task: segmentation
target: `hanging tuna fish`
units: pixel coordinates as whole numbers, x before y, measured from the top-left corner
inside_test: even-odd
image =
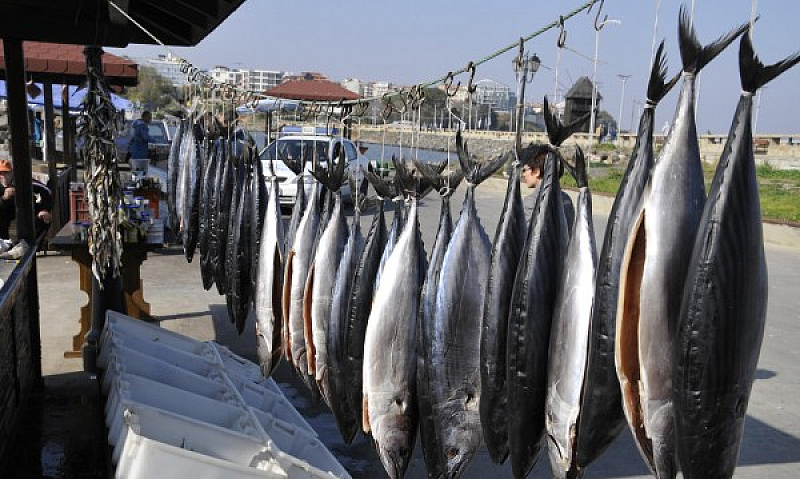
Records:
[[[522,258],[514,282],[509,319],[506,364],[507,369],[506,382],[508,390],[508,415],[515,420],[508,423],[509,451],[514,475],[518,478],[526,477],[537,461],[545,425],[545,404],[547,389],[547,359],[553,311],[569,237],[559,178],[561,156],[552,148],[546,157],[542,182],[538,188],[532,215],[528,221],[526,241],[522,251]],[[557,147],[585,123],[586,118],[580,118],[565,127],[550,110],[545,97],[545,118],[549,140],[553,147]]]
[[[417,358],[417,390],[420,419],[420,437],[422,444],[422,450],[429,477],[439,477],[446,469],[442,446],[435,431],[436,420],[432,392],[434,386],[428,356],[432,348],[431,343],[434,337],[436,324],[434,318],[439,279],[446,250],[452,236],[453,228],[450,204],[450,198],[458,187],[464,176],[460,166],[448,175],[439,176],[437,172],[425,164],[414,161],[416,168],[430,181],[441,197],[441,206],[437,232],[421,293],[418,323]]]
[[[545,427],[548,439],[547,443],[553,478],[576,478],[582,476],[582,472],[575,461],[576,439],[575,433],[579,419],[595,286],[595,275],[597,258],[592,215],[592,207],[585,161],[582,151],[577,146],[573,175],[579,189],[576,218],[567,251],[552,322],[548,358],[548,384],[545,408]]]
[[[214,190],[216,185],[214,182],[220,161],[219,147],[215,142],[207,141],[203,148],[205,165],[202,176],[200,198],[198,212],[199,217],[198,244],[200,259],[201,276],[204,289],[208,290],[212,287],[214,280],[211,251],[212,219]]]
[[[270,169],[268,199],[263,222],[257,273],[255,279],[254,307],[256,323],[257,351],[262,374],[267,378],[278,364],[282,350],[282,337],[283,311],[281,305],[282,273],[285,256],[284,245],[284,227],[280,207],[280,187],[274,169],[274,165],[270,162]]]
[[[217,173],[219,178],[213,200],[211,250],[212,261],[214,274],[214,281],[219,294],[225,294],[227,290],[226,259],[227,255],[227,242],[229,235],[229,228],[231,208],[233,198],[236,175],[235,171],[238,158],[234,157],[227,140],[221,139],[220,151],[221,157]]]
[[[426,257],[419,228],[416,192],[426,189],[408,175],[402,162],[396,162],[396,172],[403,189],[409,193],[411,203],[406,225],[386,265],[373,302],[364,343],[362,423],[364,431],[371,434],[383,466],[391,478],[396,479],[403,477],[408,466],[415,441],[418,419],[415,390],[416,362],[415,347],[420,290],[426,269]]]
[[[180,226],[179,224],[177,204],[177,191],[178,177],[180,169],[180,147],[182,143],[183,136],[187,129],[188,120],[181,119],[171,143],[168,159],[167,194],[168,216],[167,224],[173,234],[177,234]]]
[[[582,398],[577,423],[576,445],[573,450],[570,469],[585,468],[605,451],[622,429],[624,424],[619,383],[614,364],[614,343],[620,269],[626,242],[637,213],[642,195],[654,161],[653,146],[653,136],[656,106],[678,81],[679,75],[674,76],[670,81],[666,82],[666,64],[662,41],[656,53],[651,70],[646,104],[640,120],[636,142],[609,215],[603,245],[598,259],[595,298],[590,331]]]
[[[742,92],[723,153],[717,167],[690,259],[680,312],[675,359],[674,395],[680,468],[685,478],[732,477],[736,466],[749,398],[764,332],[768,285],[758,187],[754,161],[751,119],[754,92],[800,61],[800,56],[796,54],[774,65],[764,66],[755,55],[749,35],[743,35],[739,57]]]
[[[693,243],[705,202],[704,182],[695,123],[695,85],[697,73],[746,29],[746,24],[705,47],[697,40],[688,11],[681,8],[679,36],[683,70],[683,85],[670,132],[652,170],[642,201],[641,207],[627,244],[621,268],[615,350],[616,365],[621,388],[623,409],[639,449],[649,466],[659,478],[674,478],[677,471],[673,405],[672,401],[675,346],[679,308],[689,260],[687,253]]]

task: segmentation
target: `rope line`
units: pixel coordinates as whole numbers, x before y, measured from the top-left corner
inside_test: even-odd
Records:
[[[187,79],[191,84],[199,83],[219,90],[231,100],[240,97],[245,97],[244,103],[249,103],[254,105],[258,98],[271,98],[261,93],[246,90],[229,83],[216,81],[206,72],[200,70],[177,54],[115,3],[114,0],[107,0],[109,4],[160,46],[164,47],[171,56],[179,59],[182,65],[181,70],[187,74]],[[418,84],[418,88],[425,88],[444,83],[447,79],[469,71],[473,68],[482,65],[519,46],[520,39],[502,48],[501,48],[478,60],[469,62],[467,66],[430,81]],[[352,105],[380,100],[385,97],[376,96],[357,100],[335,101],[320,101],[314,102],[330,107],[338,105]],[[560,19],[557,19],[521,39],[523,43],[559,26]],[[590,8],[600,0],[589,0],[583,5],[560,17],[563,21],[569,19],[581,12]],[[389,93],[386,97],[392,97],[403,94],[402,90]],[[298,100],[301,105],[313,103],[306,100]],[[239,92],[238,96],[232,93]]]

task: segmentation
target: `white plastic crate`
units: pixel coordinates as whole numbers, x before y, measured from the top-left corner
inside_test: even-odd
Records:
[[[271,415],[253,408],[248,408],[257,420],[257,427],[263,428],[263,434],[271,439],[276,448],[286,456],[277,455],[278,460],[287,472],[294,470],[301,470],[310,471],[317,475],[320,471],[328,476],[343,478],[350,478],[350,476],[332,454],[317,437],[294,425],[280,420]]]
[[[146,377],[152,377],[151,371],[166,368],[176,368],[188,374],[213,379],[222,374],[221,367],[217,361],[212,361],[206,358],[193,355],[179,354],[169,356],[165,355],[154,357],[124,346],[115,346],[107,362],[103,377],[102,389],[104,395],[108,395],[114,377],[119,370]]]
[[[155,324],[149,323],[145,321],[134,319],[128,316],[112,311],[107,311],[103,333],[113,335],[118,334],[122,336],[135,336],[140,338],[159,342],[175,349],[187,351],[188,352],[194,350],[204,342],[189,337],[163,328]]]
[[[301,428],[316,437],[317,433],[308,423],[298,411],[297,411],[279,389],[277,393],[270,389],[265,388],[259,383],[253,383],[242,377],[232,372],[227,372],[227,376],[242,397],[246,405],[272,415],[277,418]]]
[[[267,455],[263,459],[253,458],[262,470],[218,457],[214,454],[219,451],[210,448],[214,443],[203,444],[193,440],[189,446],[185,442],[178,445],[163,441],[159,438],[154,439],[142,433],[142,428],[137,426],[126,427],[126,435],[115,473],[115,477],[122,479],[183,478],[224,479],[286,479],[290,477],[283,468]],[[220,440],[225,434],[219,434],[209,438],[208,434],[200,436],[204,439]],[[196,447],[201,448],[202,452],[191,450]],[[194,429],[192,433],[198,433],[200,429]],[[243,446],[241,441],[238,446]]]
[[[243,433],[258,439],[264,439],[263,433],[247,410],[242,408],[239,398],[230,396],[228,391],[220,392],[216,398],[199,395],[133,375],[126,374],[116,378],[107,399],[105,411],[107,425],[109,429],[109,442],[115,446],[121,433],[124,409],[133,404],[139,403]]]
[[[214,348],[210,344],[202,343],[198,343],[195,349],[191,351],[176,349],[158,342],[141,338],[133,335],[123,336],[116,335],[109,338],[102,343],[98,359],[98,364],[101,369],[106,369],[109,357],[114,350],[121,346],[127,347],[135,350],[143,354],[171,363],[181,363],[194,360],[196,358],[202,358],[209,362],[215,363],[219,363],[219,356]]]

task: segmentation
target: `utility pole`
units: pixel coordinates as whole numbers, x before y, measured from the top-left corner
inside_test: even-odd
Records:
[[[617,138],[619,139],[620,135],[622,131],[622,123],[623,107],[625,91],[625,87],[627,80],[633,75],[627,74],[628,75],[618,74],[617,76],[621,79],[622,83],[620,103],[619,114],[617,118]]]

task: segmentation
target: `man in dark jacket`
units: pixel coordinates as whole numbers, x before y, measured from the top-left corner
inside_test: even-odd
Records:
[[[16,217],[16,192],[13,183],[13,167],[10,161],[4,160],[0,160],[0,238],[9,239],[9,228],[10,224]],[[36,228],[36,235],[38,237],[47,230],[51,221],[52,200],[52,196],[48,187],[40,182],[33,179],[32,188],[35,203],[34,208]]]

